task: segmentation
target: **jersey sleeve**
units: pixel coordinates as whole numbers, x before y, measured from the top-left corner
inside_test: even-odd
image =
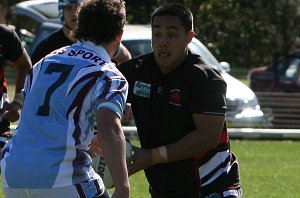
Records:
[[[227,87],[226,83],[221,76],[219,72],[210,68],[203,70],[199,70],[193,74],[198,74],[197,77],[195,76],[191,90],[191,112],[194,113],[206,114],[215,115],[225,115],[226,109],[226,87]]]
[[[101,79],[98,80],[94,94],[96,101],[95,99],[96,110],[98,110],[102,108],[108,109],[114,112],[121,118],[122,118],[123,112],[125,107],[127,95],[128,93],[128,84],[125,78],[124,77],[118,70],[114,69],[115,70],[107,70]]]
[[[133,91],[132,91],[134,86],[135,78],[137,71],[136,63],[136,59],[132,59],[124,62],[119,65],[118,64],[118,68],[122,73],[125,77],[128,82],[129,86],[129,89],[127,101],[129,104],[132,100],[132,95]]]
[[[6,35],[3,41],[4,41],[4,45],[6,50],[4,52],[5,58],[8,60],[13,61],[19,58],[21,55],[23,51],[23,46],[16,32],[12,29],[7,27],[6,30],[5,35]]]

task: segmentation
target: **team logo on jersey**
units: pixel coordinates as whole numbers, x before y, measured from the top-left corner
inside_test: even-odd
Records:
[[[147,98],[150,98],[151,84],[146,83],[138,81],[135,81],[135,83],[134,87],[133,92],[135,95]]]
[[[170,90],[169,100],[169,104],[171,104],[177,106],[182,106],[182,95],[180,90],[178,89],[172,89],[174,90]]]

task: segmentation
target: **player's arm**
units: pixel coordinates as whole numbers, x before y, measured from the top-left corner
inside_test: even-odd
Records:
[[[11,61],[13,64],[15,71],[16,75],[15,82],[15,92],[13,101],[4,105],[3,110],[6,111],[3,116],[3,119],[5,119],[11,122],[16,122],[19,118],[19,111],[22,107],[23,103],[23,99],[21,95],[21,91],[23,87],[25,78],[27,74],[30,70],[32,67],[30,58],[25,49],[24,47],[20,57],[13,61]]]
[[[126,148],[125,137],[123,133],[120,119],[118,115],[112,111],[108,109],[104,108],[100,108],[96,113],[97,127],[98,129],[97,136],[99,140],[103,155],[110,171],[115,187],[115,195],[118,196],[123,195],[124,197],[129,196],[130,187],[129,186],[128,176],[126,162]]]
[[[185,159],[193,157],[197,155],[205,152],[215,147],[219,140],[223,127],[225,116],[221,116],[200,114],[193,114],[193,119],[197,129],[189,133],[180,140],[171,144],[166,145],[156,148],[147,150],[135,147],[133,148],[135,154],[128,160],[129,167],[128,165],[129,176],[139,171],[147,168],[156,164],[163,163],[171,162]]]
[[[203,153],[216,147],[219,141],[220,135],[221,135],[225,120],[225,115],[215,115],[197,114],[193,114],[193,119],[197,129],[188,134],[180,140],[172,144],[166,145],[167,157],[167,161],[170,162],[184,159],[192,157],[199,153]]]
[[[21,93],[21,91],[23,87],[25,78],[27,74],[30,70],[32,67],[31,61],[29,56],[27,52],[24,47],[23,52],[19,58],[17,60],[13,61],[13,64],[16,72],[15,89],[15,93]]]

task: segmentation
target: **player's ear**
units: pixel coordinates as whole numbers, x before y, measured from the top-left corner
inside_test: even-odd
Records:
[[[121,31],[120,31],[116,38],[116,41],[121,43],[122,38],[123,34],[123,30]]]
[[[192,40],[192,39],[195,35],[195,32],[191,30],[187,32],[186,37],[186,41],[188,45]]]

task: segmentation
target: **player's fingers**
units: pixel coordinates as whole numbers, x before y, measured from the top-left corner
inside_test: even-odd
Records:
[[[6,111],[3,114],[2,119],[9,120],[7,121],[14,122],[18,120],[20,115],[19,112],[20,106],[17,104],[13,102],[14,103],[6,103],[3,105],[3,109],[2,110]]]
[[[134,163],[136,159],[136,158],[134,154],[132,156],[126,159],[127,165],[130,165]]]
[[[11,117],[11,112],[10,111],[6,111],[2,116],[2,120],[8,120],[9,121]]]
[[[134,174],[139,171],[134,163],[131,164],[127,167],[128,171],[128,175],[130,176]]]
[[[135,152],[139,150],[140,149],[142,148],[132,145],[132,149],[134,153]]]
[[[19,118],[19,113],[17,112],[11,111],[7,111],[3,114],[2,119],[7,120],[11,122],[14,122],[18,120]]]

